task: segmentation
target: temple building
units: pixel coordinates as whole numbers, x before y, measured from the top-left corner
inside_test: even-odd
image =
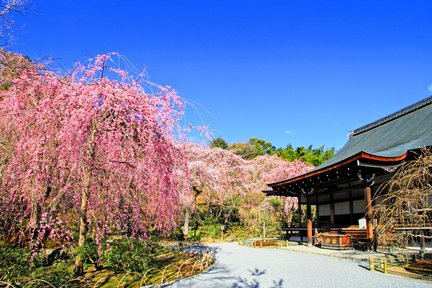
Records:
[[[301,218],[295,227],[285,227],[288,232],[296,231],[304,235],[308,230],[309,242],[311,241],[311,228],[315,231],[335,231],[334,234],[339,235],[351,234],[354,238],[363,238],[371,242],[374,236],[374,219],[372,219],[371,209],[379,199],[374,198],[381,184],[388,182],[394,173],[404,162],[409,161],[423,148],[432,146],[432,96],[403,109],[351,132],[347,143],[329,160],[307,173],[291,178],[268,184],[270,189],[263,191],[268,195],[297,197],[300,203],[306,206],[306,218],[312,220],[312,206],[316,211],[316,217],[312,227],[307,228],[307,223],[302,223]],[[299,205],[299,214],[304,213]],[[342,243],[340,238],[338,244]]]

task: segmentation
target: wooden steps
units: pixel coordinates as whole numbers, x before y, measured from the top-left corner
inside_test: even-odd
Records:
[[[342,233],[351,237],[351,243],[354,249],[366,249],[369,243],[369,241],[367,238],[367,233],[366,229],[362,228],[359,228],[358,225],[353,225],[348,227],[344,228],[341,229],[341,233]]]
[[[351,236],[351,239],[356,240],[367,240],[367,233],[366,229],[358,228],[342,228],[341,231],[343,234]]]

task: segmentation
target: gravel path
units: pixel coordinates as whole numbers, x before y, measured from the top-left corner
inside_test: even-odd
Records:
[[[300,253],[281,249],[257,249],[241,246],[235,243],[226,243],[209,246],[216,252],[216,263],[204,273],[191,278],[183,279],[164,287],[177,288],[196,287],[201,288],[273,288],[292,287],[296,288],[311,287],[335,288],[340,287],[347,288],[356,287],[405,287],[432,287],[432,282],[411,279],[375,272],[371,272],[366,269],[368,263],[313,254]]]

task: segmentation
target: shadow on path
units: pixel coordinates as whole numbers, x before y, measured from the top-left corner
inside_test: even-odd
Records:
[[[273,285],[268,287],[260,286],[260,283],[259,278],[254,278],[250,280],[246,278],[239,277],[235,279],[238,281],[232,285],[231,288],[282,288],[283,286],[283,279],[278,280],[280,281],[273,280]],[[251,273],[251,276],[261,276],[265,275],[266,271],[264,268],[264,270],[260,270],[257,268],[253,269],[255,270],[249,270],[247,271]]]

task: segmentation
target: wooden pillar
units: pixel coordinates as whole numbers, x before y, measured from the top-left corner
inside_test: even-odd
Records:
[[[298,221],[299,227],[302,227],[302,216],[301,199],[301,193],[297,193],[298,203]]]
[[[366,221],[367,239],[371,241],[373,239],[374,235],[373,229],[372,214],[372,190],[370,186],[366,186],[364,189],[364,196],[366,204],[366,211],[365,215]]]
[[[308,246],[312,246],[313,241],[312,234],[312,221],[313,220],[309,219],[307,221],[307,232]]]
[[[356,224],[357,224],[355,219],[354,218],[354,214],[353,209],[354,211],[353,203],[352,194],[352,190],[349,190],[349,200],[350,208],[349,206],[350,212],[350,223],[351,225]]]
[[[313,220],[312,219],[312,213],[311,209],[310,196],[306,195],[307,205],[307,219]]]
[[[307,205],[307,232],[308,246],[312,246],[313,241],[312,236],[312,216],[311,205],[310,200],[311,200],[309,195],[306,195]]]
[[[335,211],[334,206],[333,195],[331,192],[329,196],[330,198],[330,220],[332,227],[335,223]]]

